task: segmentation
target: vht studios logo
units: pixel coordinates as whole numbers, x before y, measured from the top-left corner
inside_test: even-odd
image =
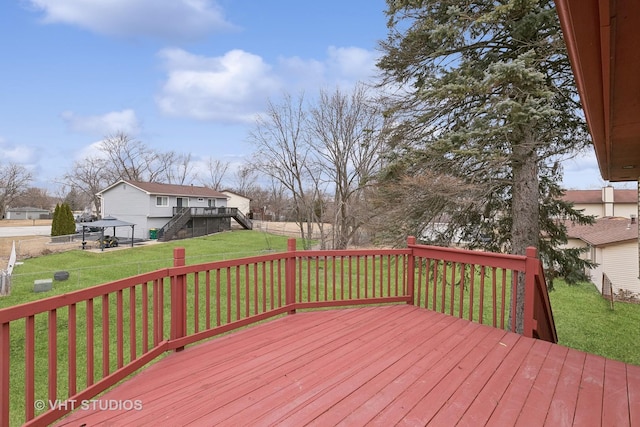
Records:
[[[79,400],[71,399],[66,400],[36,400],[33,407],[37,410],[43,410],[47,409],[52,410],[73,410],[77,409],[86,410],[113,411],[138,411],[143,409],[143,405],[141,400],[125,400],[103,399]]]

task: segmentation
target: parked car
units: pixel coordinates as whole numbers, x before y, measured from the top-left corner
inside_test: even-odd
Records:
[[[96,215],[87,213],[83,213],[76,218],[76,222],[92,222],[97,220],[98,219]]]

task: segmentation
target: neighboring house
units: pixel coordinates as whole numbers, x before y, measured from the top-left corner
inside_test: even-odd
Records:
[[[591,215],[598,218],[607,217],[625,217],[629,218],[633,215],[638,215],[638,191],[631,189],[614,189],[611,185],[598,190],[566,190],[562,199],[573,203],[575,208],[582,211],[586,215]]]
[[[235,207],[228,209],[228,197],[221,192],[205,187],[121,180],[99,192],[98,195],[101,199],[101,218],[109,216],[135,224],[135,238],[141,239],[154,238],[165,240],[203,235],[230,229],[230,219],[239,216],[239,222],[245,218]],[[250,222],[245,222],[245,228],[251,228]]]
[[[638,248],[638,225],[635,218],[613,217],[598,218],[593,225],[580,225],[568,224],[567,228],[569,240],[567,247],[588,248],[585,257],[598,265],[587,272],[592,281],[601,293],[608,294],[609,290],[607,286],[603,289],[603,283],[611,283],[614,295],[640,298],[640,289],[639,268],[637,260]]]
[[[238,193],[234,192],[230,190],[222,190],[222,193],[228,197],[227,202],[228,206],[236,207],[239,211],[245,215],[249,215],[251,211],[250,204],[251,199],[248,198]]]
[[[49,218],[50,214],[50,211],[43,209],[36,208],[32,207],[21,207],[17,208],[7,208],[5,215],[6,219],[18,220],[23,219],[21,220],[28,219],[33,220],[38,219]]]

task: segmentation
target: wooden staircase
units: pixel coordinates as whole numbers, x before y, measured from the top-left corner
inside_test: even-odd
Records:
[[[185,207],[181,208],[175,208],[175,214],[168,223],[158,230],[158,241],[168,241],[174,239],[177,233],[185,227],[192,218],[196,217],[219,218],[232,218],[245,229],[251,230],[253,228],[252,221],[245,215],[236,208],[228,208],[224,207],[214,208],[194,208]]]
[[[180,230],[187,224],[192,217],[190,208],[186,207],[184,208],[179,208],[177,212],[170,221],[161,228],[158,232],[158,241],[168,241],[172,239],[176,234]]]
[[[252,229],[252,221],[245,215],[236,208],[231,208],[235,210],[235,214],[231,217],[234,219],[244,228],[250,230]]]

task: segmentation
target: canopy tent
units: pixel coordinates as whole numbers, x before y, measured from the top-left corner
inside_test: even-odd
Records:
[[[131,247],[133,247],[133,242],[134,230],[135,224],[124,221],[119,220],[114,217],[109,216],[100,220],[82,224],[82,228],[83,242],[85,242],[85,232],[87,228],[100,228],[101,230],[100,247],[102,251],[104,248],[104,242],[105,238],[104,229],[109,227],[113,227],[113,236],[115,236],[116,227],[130,226],[132,230],[131,237],[132,235],[131,243]],[[84,243],[83,246],[84,249]]]

